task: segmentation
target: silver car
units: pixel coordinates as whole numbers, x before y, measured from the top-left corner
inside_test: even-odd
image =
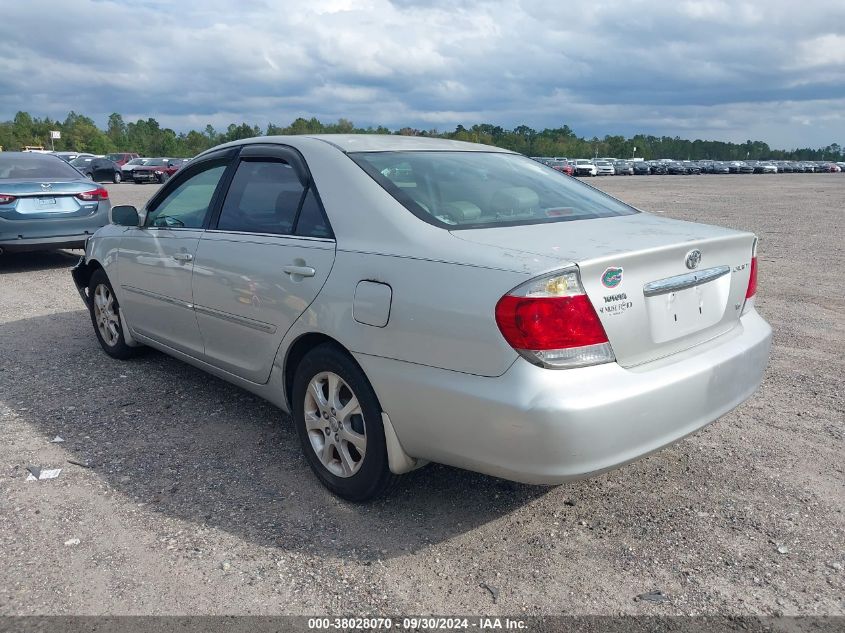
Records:
[[[1,152],[0,157],[0,255],[4,251],[18,251],[60,248],[81,248],[89,236],[107,223],[110,206],[107,190],[87,178],[59,157],[49,154],[29,152]]]
[[[397,476],[432,461],[528,483],[553,484],[598,473],[640,458],[703,427],[747,399],[759,386],[769,355],[771,329],[755,310],[756,238],[750,233],[652,216],[521,155],[492,147],[430,138],[332,135],[254,138],[227,144],[202,154],[181,170],[142,208],[114,206],[111,224],[93,235],[73,275],[104,351],[125,360],[146,344],[262,396],[291,414],[311,469],[330,490],[350,500],[365,500],[384,492]]]

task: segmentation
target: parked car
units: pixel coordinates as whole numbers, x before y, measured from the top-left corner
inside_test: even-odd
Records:
[[[110,182],[119,183],[122,181],[122,172],[120,166],[116,163],[106,158],[81,156],[69,162],[70,164],[88,178],[96,182],[102,182],[106,181]]]
[[[729,174],[730,170],[728,164],[724,162],[716,161],[709,165],[708,169],[708,173],[715,174]]]
[[[759,162],[754,164],[754,173],[769,174],[775,173],[774,174],[778,173],[778,169],[773,163],[767,162]]]
[[[596,160],[594,162],[596,169],[596,173],[600,176],[615,175],[615,170],[613,165],[610,161],[602,160]]]
[[[619,466],[687,436],[737,406],[758,388],[767,362],[772,331],[754,308],[757,279],[756,238],[750,233],[645,214],[587,185],[536,167],[530,159],[499,148],[423,137],[332,135],[247,138],[202,153],[164,185],[140,211],[125,205],[112,209],[112,224],[96,232],[72,273],[104,352],[117,359],[131,358],[138,345],[147,344],[258,394],[290,412],[306,458],[318,479],[336,494],[358,502],[382,494],[399,475],[431,460],[523,482],[555,484]]]
[[[652,161],[650,164],[651,173],[654,175],[666,175],[668,172],[667,163],[659,161]]]
[[[683,163],[677,162],[670,162],[672,163],[667,163],[666,167],[668,175],[685,175],[688,173],[687,168]]]
[[[702,171],[700,166],[697,163],[691,162],[687,163],[683,163],[686,169],[687,174],[692,175],[700,175]]]
[[[135,166],[132,171],[132,175],[133,181],[137,184],[158,182],[156,183],[164,183],[175,173],[179,170],[187,159],[160,158],[151,158],[146,160],[143,164]]]
[[[738,169],[738,173],[743,174],[750,174],[754,173],[755,166],[755,162],[740,162]]]
[[[574,174],[574,169],[572,165],[566,160],[551,160],[546,163],[546,165],[556,170],[571,176]]]
[[[79,157],[87,157],[94,158],[95,156],[89,153],[82,153],[67,151],[62,151],[60,152],[52,152],[53,155],[58,157],[68,163],[75,159]]]
[[[576,176],[597,176],[597,167],[591,160],[583,159],[576,159],[574,163],[575,173]]]
[[[60,158],[52,155],[32,152],[1,152],[0,157],[0,252],[9,251],[41,250],[59,248],[80,248],[86,238],[108,222],[109,203],[108,191],[81,175],[78,171]]]
[[[651,168],[648,162],[642,161],[638,161],[633,164],[633,171],[634,175],[647,175],[651,174]]]
[[[122,167],[132,160],[139,158],[139,154],[131,152],[119,152],[115,153],[108,154],[104,157],[116,163],[121,167]]]
[[[633,175],[634,171],[633,164],[627,161],[616,161],[613,163],[614,171],[615,175]]]
[[[128,181],[132,180],[132,173],[136,167],[140,166],[150,159],[146,158],[142,158],[138,157],[129,161],[121,167],[122,172],[124,181]]]

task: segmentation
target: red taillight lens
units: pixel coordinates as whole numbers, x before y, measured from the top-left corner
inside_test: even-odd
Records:
[[[0,194],[0,205],[10,204],[16,200],[16,197],[11,195],[5,194]]]
[[[108,191],[102,187],[95,190],[90,191],[77,194],[76,195],[77,198],[84,201],[104,200],[108,199]]]
[[[751,261],[751,265],[749,281],[747,290],[746,295],[746,299],[752,298],[756,294],[757,288],[757,257],[753,256]]]
[[[497,304],[495,314],[497,323],[503,335],[509,344],[516,349],[541,351],[572,348],[608,342],[606,334],[590,301],[585,295],[561,297],[524,297],[505,295]]]

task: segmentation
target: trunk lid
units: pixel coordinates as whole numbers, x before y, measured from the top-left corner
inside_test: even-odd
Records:
[[[750,274],[750,265],[755,238],[753,234],[724,228],[662,218],[642,213],[630,216],[496,228],[453,231],[452,235],[463,240],[556,258],[562,267],[573,264],[579,267],[582,284],[604,327],[619,364],[628,367],[671,355],[723,334],[737,325],[743,307]],[[692,270],[685,264],[692,251],[700,251],[700,260]],[[549,271],[538,269],[537,274]]]
[[[83,201],[75,197],[77,194],[97,189],[98,185],[87,180],[45,182],[40,180],[0,181],[0,193],[12,195],[17,198],[11,205],[0,207],[0,217],[9,220],[24,220],[87,216],[97,210],[98,200]]]

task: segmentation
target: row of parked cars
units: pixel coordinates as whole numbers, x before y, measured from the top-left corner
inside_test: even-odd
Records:
[[[809,161],[715,161],[711,160],[691,161],[677,161],[666,159],[649,161],[639,160],[623,160],[611,158],[595,159],[571,159],[559,157],[532,157],[536,160],[558,171],[573,176],[636,175],[685,175],[718,174],[817,173],[841,173],[845,168],[845,162]]]
[[[88,178],[97,182],[112,182],[116,183],[132,181],[138,184],[165,182],[190,159],[162,157],[142,158],[137,153],[127,152],[120,152],[103,155],[96,155],[88,153],[66,152],[51,152],[67,162]]]

